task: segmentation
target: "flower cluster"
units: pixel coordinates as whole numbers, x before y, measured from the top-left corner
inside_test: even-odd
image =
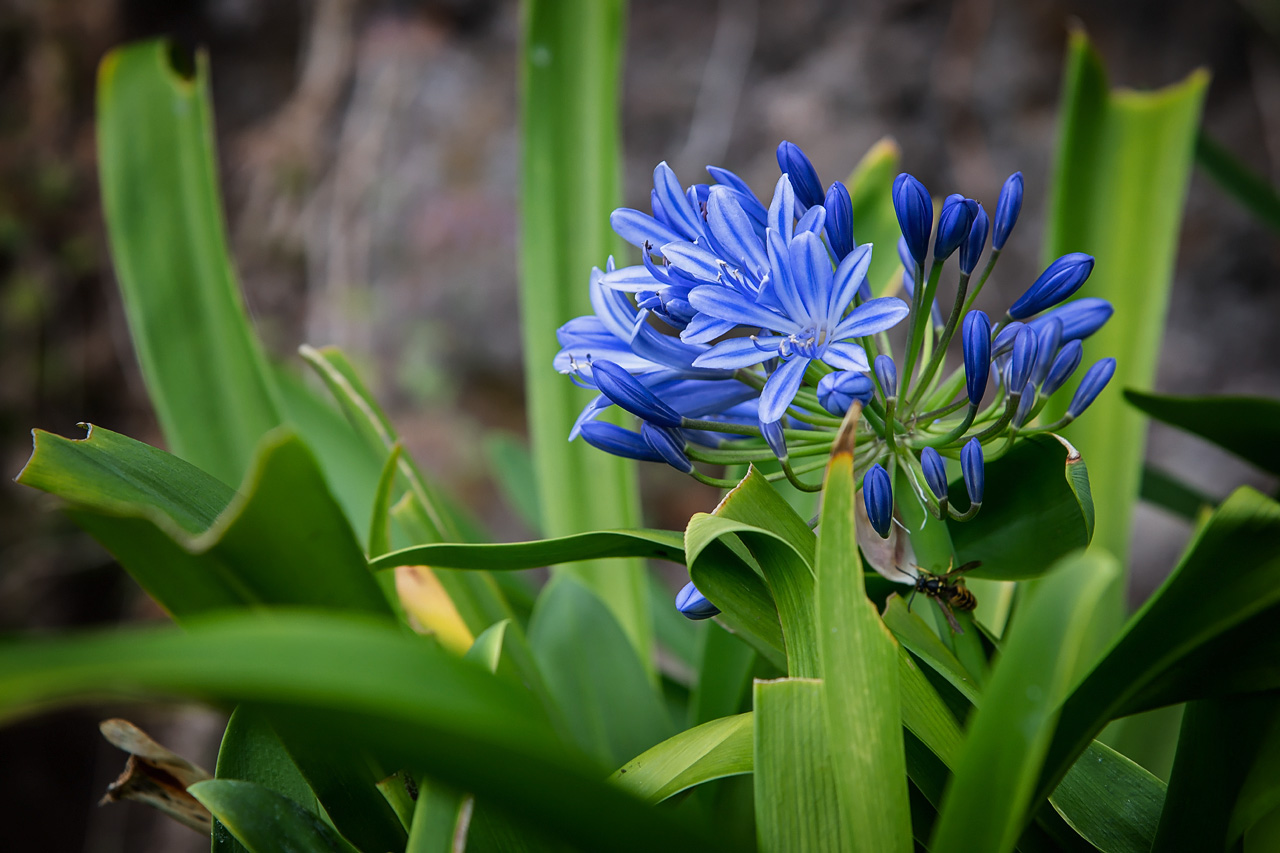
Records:
[[[857,402],[862,423],[855,461],[868,520],[880,536],[889,537],[894,519],[894,488],[907,488],[936,518],[971,519],[982,505],[984,463],[1004,453],[1019,434],[1057,430],[1076,417],[1097,397],[1114,372],[1114,359],[1103,359],[1087,370],[1063,418],[1051,424],[1034,425],[1043,406],[1080,367],[1083,340],[1107,322],[1113,307],[1103,299],[1085,298],[1066,303],[1093,271],[1093,257],[1073,252],[1054,261],[996,323],[973,306],[1018,219],[1024,193],[1021,172],[1005,181],[992,219],[978,201],[954,194],[944,199],[937,215],[926,187],[908,173],[897,176],[891,194],[902,236],[897,247],[903,271],[890,283],[908,299],[875,296],[867,276],[873,246],[856,242],[851,194],[839,180],[824,188],[810,160],[793,143],[782,142],[776,154],[782,172],[767,206],[733,172],[708,166],[713,183],[683,187],[665,162],[655,169],[649,212],[619,208],[610,219],[615,231],[640,251],[640,265],[592,271],[589,286],[594,314],[574,319],[560,329],[556,368],[599,394],[583,411],[570,434],[613,454],[668,464],[706,483],[732,485],[695,467],[778,460],[778,474],[802,490],[817,491],[801,475],[822,468],[842,418]],[[965,510],[949,505],[945,457],[956,460],[970,500]],[[958,270],[951,310],[944,315],[936,301],[945,265],[954,254]],[[613,404],[640,418],[637,432],[597,418]],[[949,342],[959,331],[964,364],[948,374],[942,372]],[[905,348],[896,360],[887,332],[905,320]],[[985,267],[970,286],[989,239],[991,247]]]

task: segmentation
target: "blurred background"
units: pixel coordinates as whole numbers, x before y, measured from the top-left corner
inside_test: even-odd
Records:
[[[209,52],[229,232],[248,308],[271,353],[296,365],[299,343],[339,344],[361,364],[418,460],[506,539],[529,535],[498,495],[478,434],[523,431],[523,391],[515,276],[517,243],[516,54],[520,10],[511,0],[199,0],[0,0],[0,468],[0,632],[51,632],[92,625],[164,618],[109,557],[38,494],[10,483],[29,455],[32,426],[74,436],[81,420],[162,445],[135,362],[107,252],[97,189],[93,107],[96,64],[113,44],[158,34]],[[902,146],[904,164],[939,197],[958,190],[993,207],[1001,182],[1014,169],[1026,175],[1027,200],[1020,223],[980,304],[1001,310],[1036,276],[1066,31],[1073,19],[1084,24],[1120,85],[1143,88],[1172,83],[1200,65],[1213,71],[1203,124],[1208,133],[1260,174],[1280,183],[1280,5],[1272,0],[1017,3],[1010,0],[823,2],[819,0],[647,0],[632,3],[623,95],[626,204],[647,209],[651,167],[666,158],[686,184],[704,180],[706,163],[729,166],[766,194],[777,177],[773,148],[785,137],[805,148],[825,182],[845,177],[870,145],[889,134]],[[174,749],[212,768],[224,719],[212,710],[129,707],[63,713],[0,730],[0,817],[6,849],[97,852],[206,850],[207,840],[136,805],[93,806],[125,761],[97,732],[98,719],[125,714]],[[1280,333],[1280,240],[1198,173],[1191,184],[1157,389],[1175,393],[1280,394],[1280,365],[1270,345]],[[1214,448],[1157,425],[1151,431],[1148,456],[1216,498],[1243,481],[1273,490],[1276,485]],[[1190,532],[1183,521],[1143,506],[1136,520],[1132,601],[1139,602],[1169,570]],[[644,466],[647,523],[676,528],[716,497],[660,466]]]

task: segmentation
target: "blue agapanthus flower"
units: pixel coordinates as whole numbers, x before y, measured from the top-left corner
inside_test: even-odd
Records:
[[[639,251],[639,264],[593,270],[588,283],[593,312],[561,327],[555,367],[581,386],[599,391],[584,408],[570,435],[618,456],[665,463],[706,483],[733,485],[701,470],[709,465],[775,461],[782,470],[769,476],[811,491],[821,488],[801,476],[822,467],[843,417],[859,418],[854,480],[874,487],[861,499],[870,527],[860,535],[895,536],[897,500],[914,500],[936,516],[964,522],[980,511],[985,486],[984,465],[1005,453],[1019,436],[1058,429],[1083,412],[1099,395],[1115,371],[1114,359],[1101,359],[1086,370],[1078,389],[1067,390],[1083,359],[1082,342],[1109,320],[1113,307],[1091,296],[1068,302],[1093,270],[1094,258],[1074,252],[1054,261],[1009,309],[979,310],[974,306],[1018,220],[1025,188],[1021,172],[1006,180],[991,219],[978,201],[951,193],[936,211],[929,190],[912,175],[902,174],[885,191],[900,224],[898,290],[875,299],[866,276],[874,247],[858,243],[851,190],[837,181],[824,188],[815,166],[797,145],[784,141],[776,150],[780,172],[767,205],[732,171],[708,166],[711,182],[684,187],[665,162],[655,168],[649,213],[622,207],[610,217],[614,230]],[[1052,423],[1039,422],[1049,396],[1072,393],[1064,415]],[[615,405],[641,419],[638,430],[598,420],[600,414]],[[963,510],[948,501],[948,473],[964,482],[971,504]],[[944,372],[948,350],[954,336],[961,337],[959,367]],[[689,615],[703,613],[693,591],[686,595]]]

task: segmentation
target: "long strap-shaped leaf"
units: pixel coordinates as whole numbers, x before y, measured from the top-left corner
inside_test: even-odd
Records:
[[[401,630],[389,621],[346,617],[277,613],[267,620],[258,615],[208,617],[190,622],[185,631],[169,628],[98,632],[77,637],[0,643],[0,721],[91,698],[188,697],[227,704],[248,702],[268,710],[273,721],[361,746],[386,764],[420,769],[581,848],[592,849],[608,837],[610,849],[622,851],[714,851],[726,848],[703,827],[672,813],[654,809],[603,781],[599,768],[555,737],[528,693]]]
[[[238,483],[249,467],[259,437],[282,422],[278,396],[259,343],[249,325],[228,252],[218,186],[206,55],[197,54],[195,75],[187,80],[170,66],[168,44],[152,41],[113,50],[102,63],[98,83],[98,141],[103,203],[113,259],[132,338],[154,408],[172,451],[228,484]]]
[[[912,838],[899,705],[898,646],[866,594],[856,535],[853,460],[856,424],[861,410],[856,406],[846,415],[827,467],[817,548],[816,612],[823,682],[823,709],[839,808],[840,834],[846,839],[848,851],[911,851]]]
[[[1086,364],[1103,357],[1117,358],[1116,374],[1107,389],[1065,433],[1089,461],[1098,509],[1096,543],[1125,563],[1128,557],[1132,509],[1138,495],[1147,426],[1121,399],[1121,388],[1150,388],[1163,333],[1186,191],[1190,176],[1201,108],[1209,77],[1202,69],[1182,82],[1150,94],[1110,88],[1103,62],[1082,31],[1076,29],[1069,37],[1059,135],[1044,249],[1046,261],[1068,252],[1080,251],[1096,256],[1094,272],[1079,294],[1107,298],[1116,307],[1112,320],[1085,343]],[[1049,423],[1066,410],[1070,387],[1051,399],[1042,418]],[[1123,583],[1111,596],[1112,621],[1120,614]]]
[[[930,850],[939,852],[976,850],[1011,851],[1022,833],[1035,803],[1035,784],[1053,732],[1059,705],[1080,665],[1087,646],[1089,624],[1106,589],[1118,572],[1112,560],[1081,554],[1070,558],[1044,579],[1034,582],[1010,629],[979,708],[973,718],[942,807]]]
[[[609,228],[609,214],[620,204],[619,82],[625,13],[624,0],[526,0],[522,3],[521,96],[521,212],[520,300],[530,435],[545,536],[559,536],[590,530],[638,526],[639,512],[634,463],[567,440],[575,418],[591,397],[553,369],[557,329],[574,317],[591,313],[587,283],[592,266],[603,266],[608,256],[624,248]],[[582,578],[608,605],[645,661],[649,661],[652,630],[642,564],[631,560],[623,569],[590,561],[567,569]]]
[[[596,531],[543,540],[513,543],[485,544],[439,543],[413,547],[391,552],[370,561],[370,568],[380,570],[409,565],[425,565],[463,569],[481,569],[497,571],[537,568],[562,563],[618,557],[644,557],[684,563],[683,536],[675,531],[637,529]]]

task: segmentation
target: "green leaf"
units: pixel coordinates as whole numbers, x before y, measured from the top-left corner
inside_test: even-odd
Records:
[[[1119,573],[1114,561],[1095,553],[1070,556],[1048,575],[1031,585],[1012,623],[983,694],[983,704],[971,718],[965,743],[941,808],[930,850],[936,853],[973,850],[1011,851],[1030,819],[1034,805],[1036,781],[1053,733],[1058,709],[1079,669],[1089,663],[1082,658],[1088,642],[1090,624],[1106,589]]]
[[[690,577],[700,591],[722,611],[717,621],[748,643],[779,669],[787,668],[785,645],[778,610],[754,560],[744,546],[734,537],[719,538],[722,528],[721,520],[712,515],[696,514],[690,520],[684,539]]]
[[[264,715],[253,708],[242,705],[236,708],[228,721],[218,753],[215,775],[218,779],[252,782],[271,790],[307,810],[318,813],[315,794]],[[213,853],[239,853],[245,849],[233,836],[215,822],[213,833]]]
[[[841,427],[826,469],[816,557],[816,613],[823,683],[822,700],[837,798],[839,830],[830,831],[848,840],[850,850],[879,851],[912,850],[912,836],[899,703],[897,646],[866,594],[855,529],[854,432],[860,409],[854,408]],[[771,758],[761,754],[759,762],[799,760],[794,754]]]
[[[1161,853],[1172,851],[1229,849],[1249,827],[1231,823],[1238,800],[1250,771],[1259,767],[1255,737],[1273,731],[1280,720],[1280,696],[1269,694],[1223,697],[1188,703],[1184,716],[1165,806],[1151,851]],[[1223,748],[1231,732],[1248,737],[1249,749]],[[1273,800],[1254,804],[1253,816],[1260,819],[1277,804]],[[1262,770],[1274,780],[1274,765]]]
[[[684,563],[683,538],[679,532],[660,530],[637,529],[596,531],[527,542],[489,544],[437,543],[417,546],[392,552],[370,561],[371,569],[380,570],[403,565],[426,565],[464,569],[483,569],[495,571],[519,570],[543,567],[557,563],[621,557],[646,557]],[[624,571],[622,564],[614,564],[615,571]]]
[[[359,853],[316,814],[287,797],[267,787],[248,781],[212,779],[189,786],[188,791],[208,809],[228,831],[252,853],[273,853],[286,845],[289,850],[299,853]]]
[[[1246,836],[1246,849],[1248,845],[1247,835],[1253,827],[1264,821],[1280,807],[1280,721],[1273,715],[1270,723],[1259,727],[1255,741],[1256,747],[1252,749],[1253,765],[1240,787],[1239,794],[1236,798],[1228,827],[1227,836],[1229,845],[1242,836]],[[1231,728],[1237,728],[1233,722]]]
[[[530,623],[529,644],[550,691],[564,714],[580,746],[606,764],[616,767],[673,734],[672,724],[639,659],[608,608],[591,590],[572,576],[564,575],[554,578],[539,597]]]
[[[1203,526],[1170,576],[1130,621],[1102,659],[1066,700],[1039,785],[1042,795],[1052,789],[1092,738],[1111,720],[1175,703],[1239,692],[1280,689],[1280,671],[1273,665],[1280,648],[1274,627],[1280,605],[1280,505],[1247,487],[1231,495]]]
[[[1140,495],[1143,500],[1167,510],[1189,521],[1196,521],[1204,511],[1213,507],[1218,502],[1185,483],[1148,464],[1143,470]]]
[[[1195,154],[1196,164],[1226,192],[1263,222],[1275,229],[1280,229],[1280,194],[1262,177],[1253,172],[1225,148],[1208,136],[1202,129],[1197,136]]]
[[[765,853],[822,853],[848,850],[851,840],[840,835],[843,828],[827,729],[824,723],[823,684],[820,680],[790,678],[773,681],[756,681],[754,699],[755,753],[754,787],[758,848]]]
[[[1280,474],[1280,400],[1258,397],[1226,396],[1182,397],[1151,394],[1127,388],[1123,396],[1130,404],[1152,417],[1211,442],[1269,473]]]
[[[514,435],[503,432],[491,432],[484,436],[483,446],[493,480],[508,504],[524,524],[532,531],[538,532],[543,529],[542,512],[538,500],[538,487],[531,454],[525,442]]]
[[[1112,320],[1085,342],[1085,364],[1106,356],[1117,358],[1117,371],[1107,390],[1064,433],[1089,461],[1098,509],[1097,544],[1127,564],[1133,505],[1138,497],[1146,430],[1144,420],[1122,403],[1120,388],[1150,388],[1159,353],[1201,109],[1209,77],[1203,69],[1193,72],[1182,82],[1152,93],[1110,88],[1102,60],[1082,30],[1072,31],[1067,52],[1058,146],[1049,203],[1044,254],[1046,261],[1068,252],[1081,251],[1096,257],[1096,267],[1078,295],[1105,297],[1116,307]],[[1076,383],[1072,382],[1050,400],[1042,419],[1050,423],[1064,412]],[[1124,588],[1121,583],[1111,595],[1110,616],[1098,623],[1103,636],[1118,626]]]
[[[981,511],[969,522],[948,524],[958,565],[978,559],[983,565],[971,573],[975,577],[1009,580],[1035,577],[1043,574],[1066,554],[1088,545],[1093,519],[1092,501],[1088,500],[1088,475],[1078,456],[1074,458],[1050,436],[1030,436],[1020,441],[1008,453],[987,465],[985,496]],[[967,506],[968,497],[962,482],[958,480],[950,487],[950,499],[958,506]]]
[[[60,496],[70,504],[72,515],[94,535],[160,604],[178,618],[212,609],[255,604],[306,605],[383,614],[392,612],[377,584],[367,572],[364,554],[324,481],[309,450],[293,435],[281,429],[266,437],[244,486],[223,510],[215,509],[231,492],[198,469],[173,456],[99,427],[91,427],[87,438],[76,441],[37,431],[35,452],[17,481]]]
[[[523,0],[521,12],[520,98],[521,106],[520,308],[530,435],[544,535],[559,536],[593,530],[638,526],[640,514],[634,463],[567,440],[575,420],[592,395],[557,373],[551,364],[559,347],[555,331],[574,317],[592,313],[587,285],[590,271],[624,248],[609,226],[609,216],[620,204],[619,77],[624,45],[625,5],[621,0]],[[652,634],[643,564],[633,559],[619,566],[590,561],[565,569],[584,581],[607,603],[648,667]]]
[[[750,774],[753,770],[753,714],[744,713],[711,721],[686,730],[654,746],[625,764],[611,777],[611,781],[623,789],[650,802],[659,802],[697,785],[716,779],[737,775]]]
[[[757,661],[757,653],[746,643],[733,635],[714,621],[708,621],[701,635],[696,669],[697,679],[691,692],[689,703],[689,725],[694,726],[719,718],[731,716],[739,711],[748,695],[754,669]]]
[[[405,853],[454,853],[460,843],[465,844],[474,804],[474,798],[436,781],[423,779],[418,786],[418,796],[414,809]],[[491,673],[497,673],[504,641],[511,621],[505,620],[492,626],[478,637],[464,656],[468,660],[480,664]]]
[[[174,453],[228,484],[238,483],[248,469],[260,436],[281,423],[280,404],[263,351],[248,322],[228,252],[217,176],[206,55],[197,53],[195,75],[188,80],[171,67],[167,42],[149,41],[111,51],[100,66],[97,95],[98,154],[104,212],[114,266],[140,367],[164,435]]]
[[[892,183],[900,169],[901,150],[891,137],[885,137],[873,145],[865,154],[850,176],[848,186],[852,200],[854,231],[858,243],[872,243],[876,247],[868,271],[867,278],[878,296],[884,296],[884,285],[899,286],[892,276],[899,266],[895,248],[901,232],[892,201]]]
[[[1101,743],[1093,741],[1050,796],[1050,803],[1072,829],[1103,853],[1148,853],[1152,848],[1165,799],[1165,784],[1136,763]]]
[[[223,615],[190,621],[186,629],[115,629],[67,638],[0,642],[0,721],[84,700],[186,697],[230,704],[248,702],[270,710],[271,723],[362,746],[384,763],[417,768],[581,848],[590,849],[606,836],[619,851],[701,851],[726,849],[707,829],[681,816],[648,807],[604,781],[600,768],[554,736],[530,694],[386,621],[350,616],[273,613],[268,620],[258,615]]]

